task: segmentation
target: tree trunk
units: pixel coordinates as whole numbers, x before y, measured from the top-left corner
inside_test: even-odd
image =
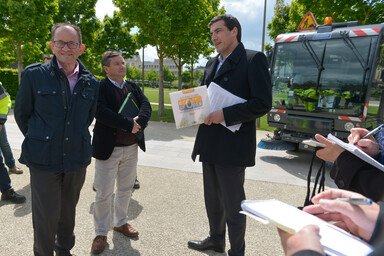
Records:
[[[193,64],[194,64],[192,60],[191,62],[190,74],[191,78],[190,83],[190,88],[193,88],[193,82],[194,80],[193,75],[194,69],[193,68]]]
[[[158,114],[159,116],[163,116],[164,114],[164,87],[163,82],[164,78],[163,63],[163,55],[162,51],[159,55],[159,97]]]
[[[144,47],[143,45],[142,54],[142,90],[144,94]]]
[[[22,60],[21,46],[21,42],[18,42],[17,47],[18,64],[18,79],[19,85],[20,87],[21,77],[21,73],[23,69]]]

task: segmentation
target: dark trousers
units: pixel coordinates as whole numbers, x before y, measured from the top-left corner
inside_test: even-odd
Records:
[[[34,234],[34,255],[39,256],[52,256],[54,251],[62,255],[70,255],[70,251],[73,247],[75,243],[75,237],[73,232],[75,223],[75,215],[76,207],[80,195],[80,191],[85,181],[86,168],[73,172],[66,173],[60,172],[43,171],[30,168],[32,204],[32,215]]]
[[[203,163],[204,196],[206,209],[210,227],[210,234],[211,238],[218,242],[225,242],[225,237],[226,225],[227,223],[231,248],[228,253],[231,256],[240,256],[244,255],[245,247],[245,243],[244,239],[246,226],[246,216],[238,212],[241,211],[241,201],[245,199],[244,185],[245,167],[241,167],[215,164]]]
[[[1,149],[0,151],[0,189],[1,193],[4,193],[8,191],[11,187],[11,182],[10,177],[8,171],[5,166],[3,161],[3,157],[1,155]]]

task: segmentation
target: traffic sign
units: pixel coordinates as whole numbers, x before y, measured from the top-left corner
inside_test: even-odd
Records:
[[[304,18],[301,22],[297,29],[299,31],[311,30],[315,30],[317,26],[317,23],[312,13],[311,12],[307,12]]]

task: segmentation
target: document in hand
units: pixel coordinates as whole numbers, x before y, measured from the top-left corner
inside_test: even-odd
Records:
[[[384,165],[379,162],[363,151],[357,147],[355,145],[346,143],[339,139],[333,135],[332,134],[328,134],[327,138],[350,152],[368,163],[377,168],[383,171],[384,171]]]
[[[132,93],[128,93],[127,97],[126,98],[122,104],[118,112],[118,114],[123,115],[121,116],[129,117],[133,118],[137,116],[139,112],[138,101],[137,101]]]
[[[348,256],[365,256],[374,250],[370,245],[357,237],[350,234],[341,229],[336,226],[326,222],[315,216],[302,211],[297,208],[275,199],[270,200],[244,200],[241,204],[241,208],[243,209],[243,213],[251,217],[264,223],[269,223],[289,233],[294,234],[307,225],[312,224],[319,226],[320,230],[320,241],[324,248],[327,255],[332,255],[339,256],[343,255]]]
[[[215,112],[216,111],[239,103],[243,103],[247,101],[246,100],[231,93],[220,86],[213,82],[212,81],[208,87],[208,94],[211,108],[211,112]],[[230,126],[226,126],[224,121],[220,123],[225,127],[234,132],[240,129],[241,125],[241,124],[234,125]]]
[[[210,113],[210,108],[206,85],[198,87],[171,93],[170,94],[171,103],[176,126],[176,128],[181,128],[199,124],[203,123],[206,118]]]

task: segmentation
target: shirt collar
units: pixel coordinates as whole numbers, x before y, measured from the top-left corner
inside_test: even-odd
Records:
[[[113,85],[121,89],[125,86],[126,82],[124,79],[123,82],[121,86],[115,81],[111,79],[108,77],[108,78]]]
[[[64,69],[60,63],[61,62],[57,61],[58,67],[59,69],[63,71],[66,76],[69,77],[76,75],[79,73],[79,65],[78,61],[76,61],[76,65],[74,71],[70,74],[66,74],[65,70]]]

